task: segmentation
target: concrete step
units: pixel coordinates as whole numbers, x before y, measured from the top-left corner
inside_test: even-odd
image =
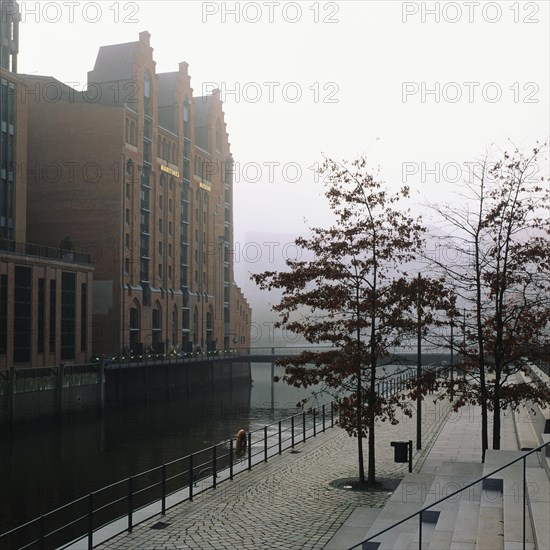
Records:
[[[503,550],[518,550],[523,548],[523,499],[522,495],[523,485],[523,461],[519,461],[492,476],[493,479],[502,480],[503,540]],[[485,473],[489,473],[515,459],[524,456],[526,452],[500,450],[502,451],[486,451]],[[534,550],[533,535],[528,514],[526,520],[526,549]],[[535,454],[528,456],[526,460],[527,469],[540,467],[537,458]]]
[[[496,474],[493,479],[494,479],[502,484],[498,489],[491,479],[482,482],[482,490],[481,495],[477,534],[477,541],[476,550],[504,550],[504,517],[503,510],[502,479]],[[488,452],[487,462],[484,466],[483,476],[489,474],[497,468],[492,463]]]
[[[410,514],[447,496],[462,488],[482,475],[484,465],[473,463],[448,462],[437,467],[437,474],[409,474],[391,497],[383,511],[366,534],[365,538],[374,534],[391,525]],[[475,546],[477,526],[481,496],[481,487],[474,486],[424,512],[422,528],[422,548],[434,550],[450,549],[453,545],[457,548]],[[379,544],[379,550],[400,550],[417,549],[419,541],[419,517],[410,520],[371,541]],[[459,523],[460,535],[457,531],[457,521]]]
[[[503,495],[504,537],[504,550],[515,550],[522,548],[523,538],[523,479],[522,468],[515,465],[502,471],[504,484]],[[526,548],[534,550],[533,537],[527,508],[525,511],[526,515],[525,519],[526,529]]]
[[[543,435],[545,431],[547,420],[550,420],[550,408],[543,409],[538,405],[530,402],[523,406],[513,415],[516,422],[516,430],[518,441],[518,445],[520,449],[528,449],[536,447],[543,444]],[[516,376],[520,381],[532,384],[540,384],[542,381],[533,375],[532,377],[526,374],[519,372]],[[539,374],[549,380],[544,373]]]
[[[550,549],[550,483],[546,471],[541,468],[527,468],[527,473],[528,487],[527,491],[529,512],[533,529],[534,546],[538,550],[545,550]]]
[[[324,548],[324,550],[345,550],[362,541],[365,537],[365,533],[373,524],[381,512],[383,508],[375,508],[360,506],[355,509],[344,523],[333,536]]]
[[[418,549],[418,539],[415,540],[415,535],[414,531],[409,533],[400,533],[395,542],[395,545],[389,546],[385,543],[382,543],[379,550],[407,550]]]
[[[412,473],[406,475],[400,485],[394,492],[370,528],[363,533],[361,541],[392,525],[423,507],[424,502],[435,477],[433,474]],[[388,548],[395,550],[398,538],[402,534],[415,534],[418,527],[418,519],[414,518],[387,532],[373,540],[370,547],[374,548],[376,542],[380,543],[379,548]]]
[[[455,546],[474,544],[474,549],[477,538],[478,527],[480,508],[480,502],[476,500],[469,500],[466,498],[461,501],[453,533],[451,547],[454,543]]]
[[[501,492],[493,491],[485,491],[482,495],[482,501],[480,505],[476,543],[476,550],[504,550],[504,545],[502,497]],[[501,506],[484,505],[484,499],[488,499],[491,504],[500,501]]]

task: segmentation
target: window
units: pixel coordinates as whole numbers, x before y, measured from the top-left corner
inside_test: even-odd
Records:
[[[162,278],[162,265],[160,262],[158,265],[158,277],[161,278]]]
[[[172,199],[169,199],[168,204],[168,209],[169,213],[172,213],[172,209],[173,205],[172,203]]]
[[[87,331],[88,327],[87,316],[87,284],[82,282],[81,287],[81,312],[80,341],[81,345],[80,348],[81,352],[85,352],[87,348]]]
[[[220,120],[219,119],[217,120],[215,141],[217,153],[222,151],[222,129]]]
[[[149,71],[146,71],[144,77],[144,102],[145,114],[150,116],[151,112],[151,77]]]
[[[15,266],[14,306],[13,342],[14,356],[14,362],[25,362],[30,360],[31,338],[31,293],[31,267]]]
[[[172,257],[172,245],[170,242],[168,245],[168,256],[171,257]]]
[[[55,353],[56,337],[56,280],[50,280],[50,300],[49,323],[49,349],[50,353]]]
[[[5,354],[7,349],[7,329],[8,325],[7,318],[7,298],[8,294],[7,289],[7,275],[3,273],[0,277],[0,353]]]
[[[171,281],[172,277],[172,266],[170,266],[172,265],[168,266],[168,277]]]
[[[130,274],[130,262],[129,258],[125,258],[125,274],[128,275]]]
[[[159,219],[158,224],[159,232],[162,233],[163,231],[163,220],[161,219]]]
[[[163,256],[162,255],[162,251],[163,247],[162,245],[162,241],[159,241],[158,244],[158,251],[159,255]]]
[[[61,316],[61,359],[70,359],[74,358],[75,350],[75,325],[76,303],[76,274],[71,272],[62,272]]]
[[[184,135],[186,137],[190,137],[190,104],[189,100],[185,97],[183,108]]]
[[[125,212],[125,220],[126,224],[130,225],[130,209],[126,209]]]
[[[159,197],[159,208],[162,212],[163,208],[163,197],[161,194]]]
[[[139,303],[135,299],[130,311],[130,320],[129,324],[130,336],[130,345],[132,346],[140,342],[140,310]]]
[[[168,224],[168,231],[169,235],[172,235],[172,221],[169,221]]]
[[[126,198],[129,199],[130,199],[131,196],[130,185],[129,183],[126,183]]]
[[[128,251],[130,248],[130,235],[131,234],[127,233],[125,235],[125,247]]]
[[[37,349],[38,353],[44,353],[44,344],[45,322],[45,281],[43,278],[39,278],[38,283],[38,334]]]

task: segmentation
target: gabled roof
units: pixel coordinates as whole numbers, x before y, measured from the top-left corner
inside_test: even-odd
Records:
[[[132,77],[132,66],[139,42],[131,42],[129,43],[119,44],[104,46],[100,47],[93,70],[89,72],[89,82],[97,82],[95,83],[109,82],[117,80],[130,80]]]

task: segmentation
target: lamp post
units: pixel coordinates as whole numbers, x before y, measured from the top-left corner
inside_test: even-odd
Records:
[[[421,441],[422,437],[421,410],[422,400],[420,394],[420,379],[422,375],[422,353],[421,349],[422,329],[422,321],[421,298],[420,288],[421,280],[421,275],[419,272],[418,277],[419,283],[417,301],[417,389],[418,393],[417,400],[417,436],[416,447],[418,451],[423,447]]]
[[[454,326],[454,318],[451,312],[450,333],[450,377],[451,387],[450,394],[451,402],[454,398],[454,338],[453,340],[454,334],[453,330]]]

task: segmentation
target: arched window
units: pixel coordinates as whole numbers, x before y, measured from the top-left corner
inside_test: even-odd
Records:
[[[161,138],[162,137],[158,136],[157,143],[157,156],[160,157],[162,156],[161,142]]]
[[[129,312],[129,339],[131,352],[134,353],[136,352],[136,344],[140,343],[141,314],[141,310],[138,300],[134,299]]]
[[[198,313],[198,309],[196,305],[193,312],[193,347],[194,349],[198,347],[199,343],[199,334]]]
[[[178,312],[177,307],[178,306],[174,305],[172,315],[172,345],[174,349],[177,349],[179,345],[178,330]]]
[[[156,353],[160,353],[164,352],[161,345],[162,343],[162,310],[160,302],[156,300],[154,307],[152,311],[152,341],[153,351]]]
[[[207,313],[206,323],[207,345],[207,349],[210,351],[216,348],[214,328],[214,314],[212,306],[209,306]]]

